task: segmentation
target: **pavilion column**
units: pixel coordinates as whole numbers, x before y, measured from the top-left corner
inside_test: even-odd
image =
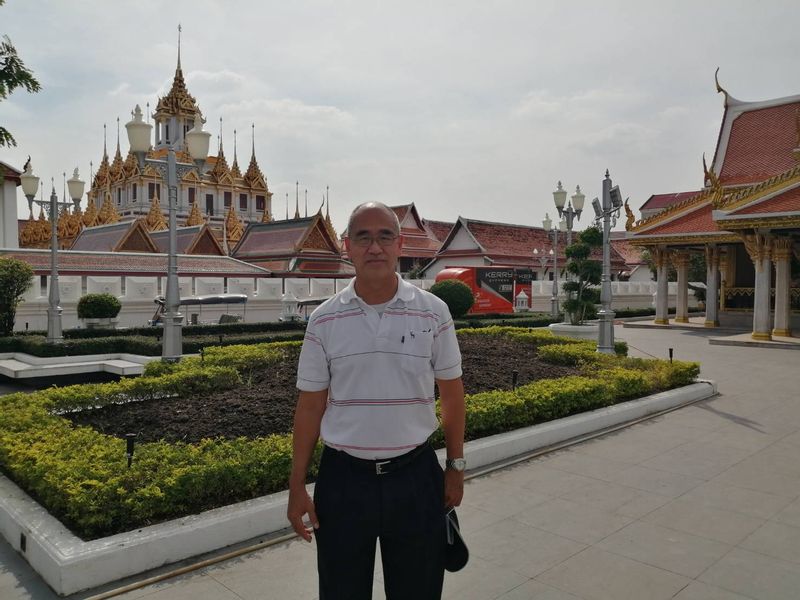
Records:
[[[712,244],[705,247],[707,271],[706,280],[706,314],[705,327],[719,327],[719,305],[720,253],[719,249],[716,245]]]
[[[668,277],[667,273],[668,269],[667,251],[662,248],[658,247],[653,249],[653,255],[657,269],[656,313],[655,318],[655,324],[667,325],[669,323],[668,316]]]
[[[677,273],[677,285],[676,310],[675,323],[688,323],[688,277],[689,255],[687,252],[679,252],[674,252],[672,256],[672,261]]]
[[[772,269],[771,258],[771,240],[769,234],[755,233],[742,235],[745,247],[754,265],[755,273],[754,312],[752,338],[758,340],[771,340],[771,273]]]
[[[792,249],[792,238],[779,238],[774,241],[772,252],[772,260],[775,265],[775,304],[774,327],[771,335],[791,337],[790,320],[790,289],[791,283],[790,264]]]

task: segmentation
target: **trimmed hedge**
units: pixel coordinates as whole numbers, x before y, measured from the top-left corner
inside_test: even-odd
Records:
[[[149,363],[143,377],[111,383],[53,388],[29,394],[20,393],[0,397],[0,468],[73,531],[87,539],[138,528],[153,523],[285,489],[291,466],[291,435],[275,435],[253,439],[208,439],[195,444],[157,442],[137,444],[132,468],[126,468],[125,441],[69,422],[57,413],[130,400],[156,400],[174,395],[206,394],[240,385],[252,370],[296,358],[300,342],[207,348],[201,357],[188,358],[176,364]],[[541,380],[510,391],[493,391],[467,396],[467,440],[603,407],[621,400],[692,382],[699,370],[698,364],[626,358],[590,353],[588,343],[554,337],[549,332],[499,328],[462,332],[458,335],[510,336],[553,358],[561,353],[581,366],[581,375],[552,380]],[[441,447],[444,437],[440,429],[432,438]],[[309,471],[315,477],[320,446]]]

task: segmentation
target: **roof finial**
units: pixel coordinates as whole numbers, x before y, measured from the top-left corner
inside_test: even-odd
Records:
[[[326,186],[326,218],[329,222],[330,219],[329,214],[329,186]]]
[[[298,219],[300,218],[299,209],[299,182],[296,181],[296,209],[294,218]]]
[[[104,128],[104,157],[107,157],[107,128],[105,122],[103,126]]]
[[[178,44],[177,65],[177,69],[179,72],[182,68],[181,67],[181,34],[182,28],[180,23],[179,22],[178,29]]]
[[[117,153],[120,153],[120,147],[119,143],[120,137],[120,120],[118,116],[116,120],[117,122],[117,136],[116,147]]]
[[[307,219],[308,215],[308,191],[309,190],[305,189],[305,216]]]
[[[288,222],[289,218],[289,194],[290,193],[286,192],[286,219]]]
[[[149,100],[146,104],[147,122],[148,123],[149,123],[150,115],[150,107]]]
[[[222,149],[222,145],[223,125],[223,119],[224,118],[220,117],[219,122],[220,126],[219,137],[219,147],[220,151]]]
[[[233,133],[234,135],[234,162],[237,162],[237,131],[235,128]]]
[[[254,139],[254,123],[251,123],[251,143],[252,145],[251,150],[251,154],[254,158],[255,154]]]

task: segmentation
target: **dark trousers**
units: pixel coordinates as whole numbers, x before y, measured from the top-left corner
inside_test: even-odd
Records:
[[[315,508],[320,525],[316,535],[320,589],[320,600],[370,600],[372,596],[376,541],[380,542],[386,600],[440,600],[442,592],[446,538],[444,511],[444,476],[433,449],[429,447],[410,463],[391,473],[380,475],[354,462],[341,452],[325,447],[322,457],[319,474],[314,493]]]

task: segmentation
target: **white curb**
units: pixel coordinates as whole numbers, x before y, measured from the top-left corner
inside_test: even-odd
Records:
[[[0,475],[0,533],[29,563],[60,596],[92,588],[161,566],[287,528],[286,512],[287,492],[281,492],[137,530],[86,542],[73,534],[6,477]],[[478,469],[509,458],[664,410],[713,396],[717,392],[715,382],[706,381],[644,398],[538,425],[469,442],[465,446],[465,453],[470,469]],[[443,465],[445,451],[440,449],[437,453]],[[25,550],[20,549],[24,540]]]

